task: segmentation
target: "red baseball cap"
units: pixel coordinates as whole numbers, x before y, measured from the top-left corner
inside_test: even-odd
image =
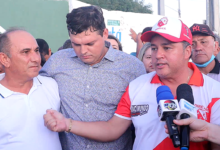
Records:
[[[170,41],[175,42],[180,42],[185,41],[191,44],[192,44],[192,34],[190,30],[181,20],[173,18],[168,17],[164,17],[161,19],[153,26],[151,31],[146,32],[141,36],[141,40],[144,42],[150,42],[152,37],[157,34],[165,38]]]

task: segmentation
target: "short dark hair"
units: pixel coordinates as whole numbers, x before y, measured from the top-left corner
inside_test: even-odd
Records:
[[[10,40],[8,36],[9,33],[17,31],[23,31],[27,32],[27,31],[21,28],[14,27],[12,28],[11,28],[7,30],[2,35],[1,33],[0,40],[0,52],[4,53],[9,57],[11,57],[10,53],[10,49],[11,45]]]
[[[148,27],[144,28],[141,34],[145,33],[145,32],[153,30],[152,29],[152,27]]]
[[[96,31],[98,31],[101,36],[103,36],[103,32],[106,27],[105,24],[102,9],[96,6],[88,6],[86,7],[82,7],[75,9],[72,10],[72,12],[67,14],[66,16],[67,20],[66,20],[68,32],[75,35],[84,31],[87,31],[89,28],[91,32]]]
[[[122,46],[119,40],[113,35],[108,35],[108,39],[112,39],[116,41],[118,44],[120,52],[121,51],[123,51],[122,48]]]
[[[72,48],[71,40],[69,39],[67,40],[66,40],[62,47],[63,49]]]
[[[49,46],[47,42],[43,39],[36,39],[37,43],[39,47],[39,52],[44,55],[47,54],[45,55],[49,55]]]

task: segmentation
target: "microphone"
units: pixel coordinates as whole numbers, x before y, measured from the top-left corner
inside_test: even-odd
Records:
[[[179,147],[180,145],[180,140],[179,133],[177,125],[173,123],[173,121],[176,117],[180,110],[179,105],[177,100],[174,100],[174,98],[171,92],[171,91],[168,86],[161,86],[157,88],[156,93],[158,106],[157,111],[158,111],[158,115],[161,121],[166,121],[166,122],[168,129],[170,137],[172,140],[174,147]]]
[[[182,119],[191,118],[189,117],[197,118],[197,109],[194,105],[194,98],[192,92],[192,88],[187,84],[182,84],[178,86],[177,91],[177,100],[179,101],[180,111],[178,115],[177,114],[177,119]],[[186,126],[180,126],[180,138],[181,142],[180,146],[181,150],[188,150],[189,148],[189,135],[190,129],[188,125]]]

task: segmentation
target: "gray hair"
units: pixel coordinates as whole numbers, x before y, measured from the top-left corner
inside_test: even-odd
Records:
[[[145,43],[141,49],[140,50],[140,51],[138,55],[138,59],[142,61],[143,61],[143,58],[145,53],[147,49],[151,47],[151,43],[150,42],[146,42],[148,43]]]
[[[8,37],[8,34],[12,32],[19,31],[27,31],[21,28],[11,28],[7,30],[6,29],[6,33],[5,31],[2,35],[1,33],[0,40],[0,52],[4,53],[5,54],[9,57],[11,57],[10,52],[11,43]]]
[[[219,44],[220,47],[220,38],[217,32],[215,31],[213,31],[215,38],[215,42],[216,40]]]

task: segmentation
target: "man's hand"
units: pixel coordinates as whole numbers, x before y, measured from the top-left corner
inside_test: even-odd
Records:
[[[174,120],[174,123],[180,126],[183,125],[189,125],[190,129],[191,129],[190,134],[190,141],[196,142],[200,142],[208,139],[209,124],[206,121],[198,119],[190,118],[186,119],[178,120]],[[166,125],[165,124],[166,133],[168,133],[168,130]]]
[[[45,115],[43,116],[44,120],[44,123],[46,127],[52,131],[58,132],[67,131],[68,129],[69,120],[67,119],[60,113],[55,110],[47,110]]]

